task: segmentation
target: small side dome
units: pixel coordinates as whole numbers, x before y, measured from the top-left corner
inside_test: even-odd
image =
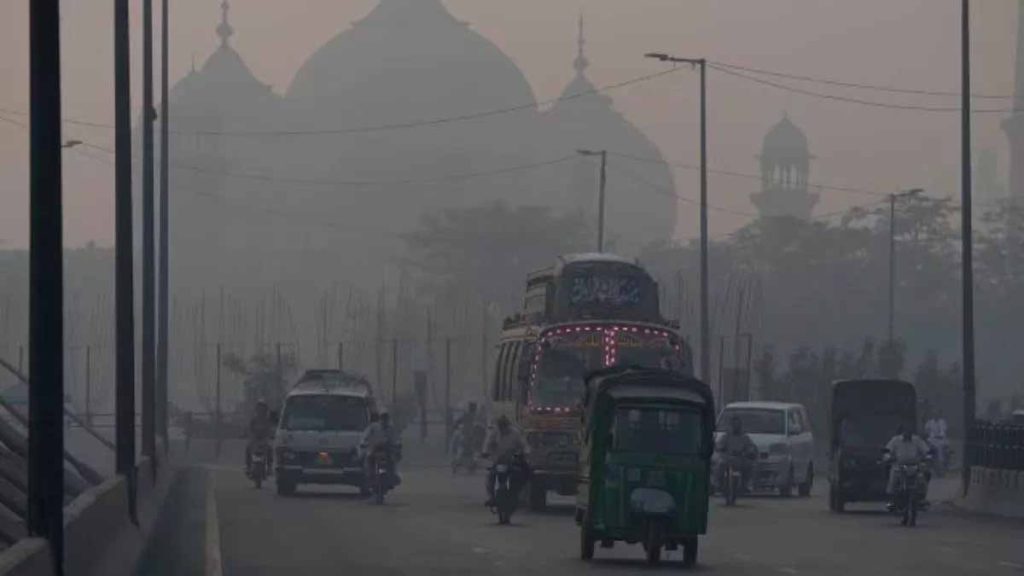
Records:
[[[762,155],[766,157],[805,158],[810,157],[808,139],[804,132],[790,120],[789,115],[786,115],[767,133],[763,140]]]

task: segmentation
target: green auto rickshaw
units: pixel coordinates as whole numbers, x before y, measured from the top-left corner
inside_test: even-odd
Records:
[[[713,398],[707,385],[689,376],[660,369],[614,368],[593,373],[588,379],[584,398],[576,520],[581,530],[581,559],[591,560],[596,543],[608,549],[617,541],[643,544],[649,564],[660,562],[662,550],[684,549],[684,564],[691,567],[697,560],[698,536],[706,533],[709,503],[710,462],[713,450],[714,412]]]

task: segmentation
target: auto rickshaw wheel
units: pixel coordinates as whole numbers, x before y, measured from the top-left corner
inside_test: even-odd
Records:
[[[835,513],[843,513],[845,510],[845,503],[841,491],[836,488],[834,484],[830,485],[829,498],[829,506],[831,511]]]
[[[648,564],[655,565],[659,563],[661,558],[661,553],[663,545],[663,526],[661,522],[654,521],[650,523],[648,527],[648,532],[645,539],[644,544]]]
[[[580,526],[580,554],[582,560],[587,561],[593,559],[595,547],[595,540],[590,523],[589,514],[585,513]]]
[[[682,541],[683,551],[683,563],[685,567],[692,567],[696,564],[698,556],[698,538],[694,536],[686,538]]]
[[[779,485],[778,489],[780,497],[786,498],[791,497],[793,490],[793,486],[795,475],[792,465],[787,474],[787,478],[783,484]]]
[[[546,487],[542,484],[531,482],[529,486],[529,506],[532,511],[542,511],[546,509],[547,505],[547,492]]]
[[[807,472],[806,471],[805,481],[798,486],[798,494],[802,497],[809,497],[813,488],[814,476],[814,471],[813,464],[809,464]]]

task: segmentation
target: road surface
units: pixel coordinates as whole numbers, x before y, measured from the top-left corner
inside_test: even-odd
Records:
[[[511,526],[500,526],[481,504],[482,476],[454,476],[442,466],[417,465],[403,471],[404,483],[382,508],[356,496],[353,490],[305,486],[296,497],[277,497],[272,483],[257,491],[235,467],[219,463],[193,468],[175,491],[172,510],[161,522],[160,544],[148,552],[139,574],[202,573],[211,557],[219,555],[223,575],[234,576],[347,574],[372,575],[474,575],[633,574],[648,570],[640,546],[617,545],[613,550],[598,549],[595,561],[586,564],[578,559],[578,533],[572,519],[571,499],[561,499],[550,513],[518,513]],[[810,499],[758,498],[743,500],[734,508],[723,508],[716,498],[712,508],[710,534],[702,540],[697,572],[730,575],[803,574],[821,576],[845,574],[887,575],[1024,574],[1024,523],[966,515],[945,504],[922,516],[917,529],[901,529],[896,518],[867,507],[840,516],[828,513],[822,485]],[[661,570],[681,570],[681,552],[671,552]],[[936,488],[952,493],[950,484]]]

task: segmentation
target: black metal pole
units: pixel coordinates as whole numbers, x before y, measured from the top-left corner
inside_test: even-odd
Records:
[[[892,345],[894,337],[895,293],[895,214],[896,194],[890,194],[890,222],[889,231],[890,235],[889,242],[889,267],[888,290],[888,316],[887,321],[888,327],[887,332],[889,345]]]
[[[975,413],[975,365],[973,267],[972,175],[971,110],[970,29],[970,0],[962,0],[962,156],[961,160],[962,180],[961,216],[962,236],[962,331],[963,381],[964,396],[963,431],[966,455],[967,440],[974,425]],[[970,461],[966,458],[962,470],[963,492],[966,496],[970,479]]]
[[[708,252],[709,248],[708,203],[707,123],[706,90],[706,60],[700,58],[697,62],[700,69],[700,210],[700,221],[701,315],[701,363],[702,377],[706,382],[710,377],[710,329],[709,306],[709,275]]]
[[[161,37],[161,95],[160,132],[159,251],[158,325],[157,348],[157,421],[158,433],[163,440],[165,451],[169,450],[168,421],[169,416],[168,363],[169,327],[169,147],[169,0],[162,0]]]
[[[605,223],[606,201],[606,183],[607,161],[607,150],[600,150],[601,162],[599,180],[599,203],[598,226],[598,253],[604,252]]]
[[[154,144],[153,121],[153,39],[152,0],[142,0],[143,37],[143,68],[142,137],[143,141],[142,174],[142,350],[141,358],[142,368],[141,404],[142,420],[142,453],[150,458],[155,471],[156,462],[154,409],[155,405],[155,306],[154,217]]]
[[[216,375],[215,388],[215,422],[214,420],[215,454],[216,458],[219,459],[221,454],[222,432],[221,379],[221,361],[222,347],[219,341],[216,346],[216,366],[215,371]]]
[[[114,0],[115,137],[115,281],[116,317],[116,470],[126,478],[129,492],[129,505],[132,517],[136,518],[135,509],[135,357],[132,207],[131,145],[129,9],[129,0]]]
[[[85,404],[84,408],[85,412],[85,420],[88,426],[93,426],[91,394],[91,347],[86,345],[85,368]]]
[[[31,156],[30,245],[29,409],[28,460],[28,533],[46,539],[50,544],[55,573],[63,574],[63,293],[61,132],[60,1],[56,0],[33,0],[30,4],[30,152]]]
[[[391,398],[392,409],[394,410],[397,406],[397,402],[398,398],[397,391],[398,361],[398,339],[392,339],[392,375]]]
[[[445,428],[446,432],[445,439],[445,447],[449,446],[451,441],[452,429],[451,394],[451,347],[452,341],[451,337],[447,337],[445,341],[445,389],[444,398],[445,406],[444,410],[445,416]]]
[[[337,348],[337,364],[339,372],[344,370],[344,342],[339,342]]]

